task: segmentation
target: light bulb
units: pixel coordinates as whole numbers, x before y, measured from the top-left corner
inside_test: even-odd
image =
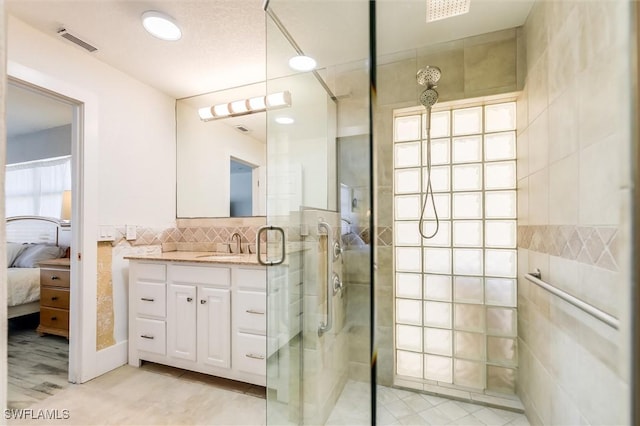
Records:
[[[223,117],[227,116],[231,114],[230,110],[229,112],[228,104],[221,104],[219,105],[215,105],[213,108],[213,114],[217,117]]]
[[[203,107],[198,110],[198,113],[201,120],[210,120],[214,118],[214,115],[212,114],[211,107]]]

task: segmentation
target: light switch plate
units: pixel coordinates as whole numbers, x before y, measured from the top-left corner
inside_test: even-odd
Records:
[[[98,241],[114,241],[115,239],[115,228],[114,226],[104,225],[100,225],[98,231]]]
[[[137,238],[136,231],[136,226],[134,225],[126,225],[126,240],[134,240]]]

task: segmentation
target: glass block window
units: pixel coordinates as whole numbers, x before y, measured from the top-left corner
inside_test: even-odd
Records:
[[[396,375],[432,384],[444,383],[479,392],[514,393],[517,362],[516,259],[516,162],[515,101],[442,110],[431,113],[431,131],[432,185],[439,222],[439,231],[434,238],[423,239],[418,232],[419,220],[427,184],[426,162],[427,134],[424,108],[397,110],[394,116],[394,234]],[[429,201],[425,214],[424,230],[429,234],[435,230],[435,212]]]

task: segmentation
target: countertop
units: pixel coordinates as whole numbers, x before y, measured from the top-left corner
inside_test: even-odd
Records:
[[[127,255],[123,259],[134,260],[159,261],[182,262],[212,264],[230,264],[253,265],[259,265],[256,254],[237,254],[227,253],[205,252],[179,251],[173,251],[169,252],[163,252],[158,254],[142,255]]]

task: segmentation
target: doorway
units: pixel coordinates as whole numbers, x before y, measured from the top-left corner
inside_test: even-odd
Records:
[[[255,200],[258,190],[259,183],[257,179],[258,174],[257,166],[231,156],[230,161],[230,217],[247,217],[256,215],[256,205]]]
[[[23,408],[66,387],[70,379],[69,358],[69,347],[76,337],[69,339],[70,263],[73,227],[72,228],[73,160],[74,104],[16,79],[10,79],[7,86],[6,107],[7,140],[5,182],[5,200],[7,223],[7,249],[12,255],[7,258],[8,334],[8,408]]]

